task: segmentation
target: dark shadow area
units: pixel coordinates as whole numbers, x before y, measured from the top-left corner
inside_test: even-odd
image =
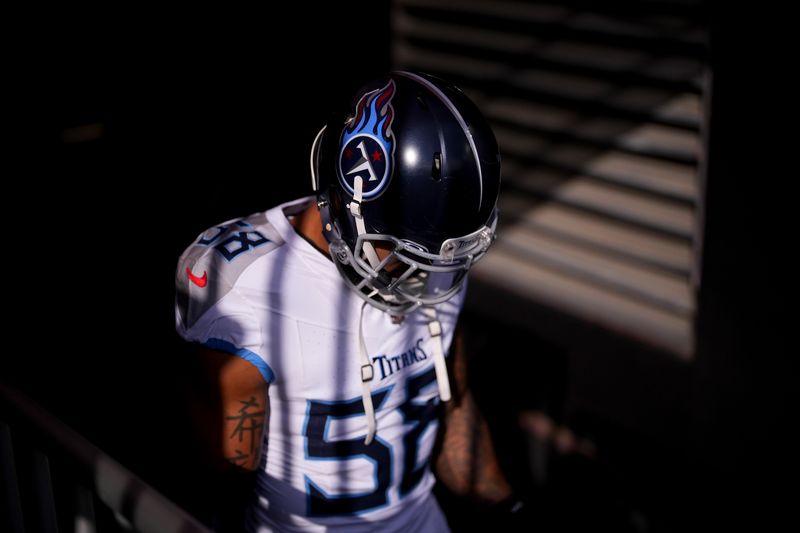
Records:
[[[699,484],[710,512],[728,525],[746,524],[759,529],[773,529],[797,522],[786,486],[798,473],[795,415],[797,365],[793,340],[796,313],[792,308],[796,271],[787,254],[793,241],[796,209],[786,169],[793,168],[793,137],[775,133],[795,99],[779,81],[782,76],[783,33],[776,30],[781,12],[738,5],[736,9],[717,9],[712,20],[712,59],[715,73],[712,105],[702,287],[699,294],[698,357],[693,384],[693,446],[695,455],[719,475],[703,478]],[[758,38],[744,43],[738,36],[741,27],[750,27]]]
[[[526,497],[526,511],[505,527],[541,531],[578,530],[593,527],[617,531],[680,531],[702,512],[702,504],[691,483],[713,472],[691,457],[681,434],[658,438],[648,435],[653,429],[638,427],[635,420],[617,420],[607,417],[610,407],[587,405],[574,395],[584,388],[576,381],[584,380],[605,385],[609,401],[631,395],[630,384],[618,376],[630,369],[605,369],[601,366],[617,363],[608,352],[625,353],[624,338],[613,347],[607,342],[592,353],[596,365],[592,369],[581,352],[603,336],[593,339],[576,323],[569,329],[579,337],[571,347],[558,347],[533,334],[528,328],[510,326],[473,310],[465,314],[471,385],[490,426],[502,468],[517,491]],[[493,528],[509,520],[481,506],[469,505],[448,492],[442,485],[435,490],[455,531],[472,531],[477,523],[480,528]],[[687,391],[671,391],[672,397],[663,397],[661,412],[649,412],[650,424],[674,428],[682,423],[672,404],[682,401]],[[553,426],[537,433],[526,426],[521,417],[535,413]],[[673,372],[669,355],[663,354],[663,371]],[[629,346],[630,364],[635,365],[636,352]],[[553,322],[567,323],[567,317],[549,317]],[[649,405],[654,402],[641,392],[640,399]],[[675,494],[681,494],[681,506],[674,506]],[[501,295],[505,305],[511,302]],[[543,313],[536,318],[547,320]]]
[[[201,515],[215,480],[196,439],[200,438],[184,411],[187,392],[200,373],[187,347],[174,332],[174,274],[178,255],[204,230],[230,218],[247,215],[311,192],[308,157],[311,142],[335,105],[340,105],[363,82],[388,70],[388,11],[367,2],[350,2],[346,10],[337,5],[269,7],[269,16],[253,13],[178,11],[171,8],[87,18],[75,10],[42,32],[27,68],[35,110],[26,126],[35,164],[26,172],[10,177],[19,183],[29,235],[40,235],[47,243],[34,250],[14,274],[21,286],[14,300],[20,327],[33,330],[33,317],[46,314],[36,350],[3,357],[0,374],[177,503]],[[344,28],[359,28],[356,42]]]

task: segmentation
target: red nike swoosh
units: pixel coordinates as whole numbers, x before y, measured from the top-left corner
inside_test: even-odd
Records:
[[[191,268],[187,267],[186,272],[190,280],[195,284],[201,288],[204,288],[207,284],[208,276],[205,270],[200,278],[192,273]]]

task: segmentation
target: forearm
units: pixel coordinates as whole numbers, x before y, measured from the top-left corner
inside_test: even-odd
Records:
[[[196,435],[206,462],[218,473],[240,470],[253,470],[258,467],[265,429],[268,425],[269,410],[268,387],[258,372],[249,362],[229,354],[207,349],[199,349],[198,356],[202,370],[196,375],[193,390],[192,410]]]
[[[469,497],[485,503],[495,503],[501,501],[511,495],[512,489],[503,473],[497,460],[488,425],[478,407],[469,387],[468,368],[464,347],[463,331],[459,329],[454,337],[451,355],[448,361],[454,397],[443,405],[445,410],[439,453],[434,464],[436,478],[456,495]]]
[[[498,463],[487,423],[481,414],[471,394],[467,392],[460,399],[459,403],[446,406],[446,428],[441,445],[441,450],[434,465],[437,478],[453,493],[487,503],[494,503],[504,500],[513,492]]]
[[[246,361],[223,353],[204,351],[203,355],[206,366],[206,379],[202,380],[202,398],[196,404],[202,426],[199,431],[209,468],[208,479],[197,480],[208,487],[204,512],[208,517],[208,522],[215,530],[223,532],[242,530],[246,504],[250,501],[255,481],[255,471],[259,466],[263,439],[269,416],[268,389],[258,373]]]

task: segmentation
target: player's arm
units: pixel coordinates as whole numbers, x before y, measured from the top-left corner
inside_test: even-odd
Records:
[[[243,469],[249,471],[255,470],[259,463],[263,435],[269,420],[268,385],[256,367],[244,359],[228,353],[204,348],[197,348],[204,368],[204,399],[202,408],[205,412],[201,415],[205,420],[203,432],[211,459],[217,469],[223,471]]]
[[[200,440],[201,454],[211,467],[211,491],[208,503],[212,508],[204,511],[211,513],[215,528],[221,531],[236,531],[241,525],[245,505],[254,485],[254,470],[259,466],[263,437],[269,421],[268,385],[256,367],[244,359],[228,353],[196,346],[196,354],[201,370],[200,375],[196,377],[193,414],[196,433]]]
[[[497,459],[487,423],[482,415],[468,386],[468,371],[464,353],[463,337],[459,328],[456,333],[449,363],[451,383],[453,387],[453,399],[445,404],[444,425],[440,451],[435,461],[435,475],[450,491],[459,496],[469,497],[485,503],[492,504],[504,501],[512,495],[512,489],[501,469]]]

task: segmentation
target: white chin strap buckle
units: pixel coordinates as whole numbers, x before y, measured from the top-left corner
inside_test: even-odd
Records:
[[[354,200],[347,205],[351,214],[355,218],[362,218],[361,211],[361,203]]]
[[[424,313],[429,319],[428,328],[433,340],[434,364],[441,401],[448,401],[452,398],[447,368],[444,354],[441,322],[438,320],[435,308],[424,308]]]
[[[374,367],[370,364],[366,364],[361,366],[361,378],[362,382],[371,382],[374,377]]]

